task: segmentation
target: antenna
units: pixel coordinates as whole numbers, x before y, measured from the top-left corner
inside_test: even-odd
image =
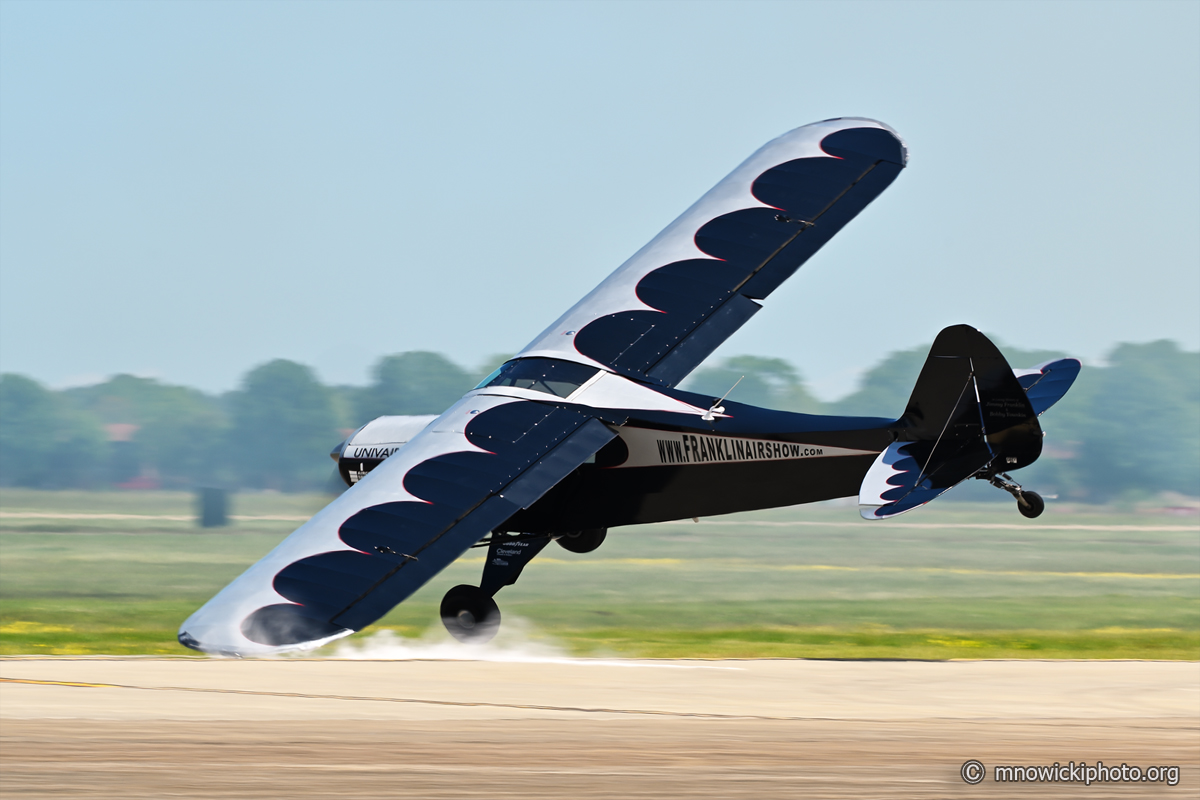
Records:
[[[721,404],[732,392],[745,376],[743,374],[726,393],[718,400],[713,403],[712,407],[701,416],[704,421],[713,421],[716,414],[722,414],[725,409]]]

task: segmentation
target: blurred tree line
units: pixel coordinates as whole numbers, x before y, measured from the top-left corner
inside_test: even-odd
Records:
[[[123,374],[96,385],[53,392],[23,375],[0,375],[0,485],[45,488],[188,488],[207,485],[286,491],[318,490],[327,484],[333,468],[327,454],[354,429],[383,414],[439,414],[503,361],[501,356],[481,371],[466,370],[437,353],[409,352],[381,358],[367,387],[325,386],[308,366],[281,359],[258,366],[245,375],[238,389],[219,396]]]
[[[309,367],[286,360],[268,362],[248,372],[237,390],[219,396],[123,374],[93,386],[54,391],[18,374],[0,375],[0,485],[46,488],[186,488],[207,485],[286,491],[314,490],[328,485],[333,467],[326,454],[353,430],[381,414],[439,414],[506,358],[499,355],[472,371],[436,353],[416,351],[387,356],[376,363],[368,387],[324,386]],[[1103,367],[1085,367],[1073,390],[1041,420],[1049,433],[1043,458],[1018,478],[1033,489],[1071,499],[1098,501],[1165,490],[1200,496],[1200,353],[1182,351],[1174,342],[1117,345]],[[696,371],[682,388],[719,397],[740,379],[731,400],[800,413],[895,417],[901,414],[928,351],[925,347],[896,352],[865,373],[856,392],[827,404],[811,395],[796,367],[781,359],[739,355]],[[1014,367],[1029,367],[1063,354],[1001,347]]]

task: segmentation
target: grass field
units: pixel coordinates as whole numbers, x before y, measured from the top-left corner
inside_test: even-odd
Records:
[[[579,556],[553,546],[533,562],[517,584],[496,596],[506,620],[497,645],[531,640],[578,655],[863,658],[1200,658],[1200,526],[1195,517],[1053,505],[1036,522],[1021,518],[1011,504],[935,504],[891,522],[861,522],[853,506],[817,505],[611,531],[601,550]],[[233,501],[234,525],[214,531],[194,528],[192,496],[182,493],[0,491],[0,654],[189,653],[174,641],[180,622],[328,500],[317,495],[238,494]],[[351,643],[375,629],[429,642],[445,637],[435,613],[444,590],[457,583],[477,583],[484,558],[475,550]]]

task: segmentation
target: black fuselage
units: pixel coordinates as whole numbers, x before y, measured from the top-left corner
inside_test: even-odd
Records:
[[[829,417],[767,410],[736,403],[726,403],[728,416],[705,421],[693,415],[638,411],[622,412],[621,424],[614,426],[620,436],[595,455],[594,463],[583,464],[529,508],[517,513],[503,526],[506,532],[551,533],[664,521],[799,504],[857,495],[862,479],[879,453],[895,439],[896,421],[881,418]],[[681,392],[670,393],[700,405],[706,398]]]

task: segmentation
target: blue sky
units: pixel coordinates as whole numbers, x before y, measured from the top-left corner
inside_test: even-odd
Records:
[[[892,350],[928,344],[944,325],[968,322],[1015,346],[1056,348],[1096,361],[1116,342],[1170,338],[1193,350],[1200,345],[1200,8],[1195,2],[813,3],[26,3],[0,1],[0,367],[64,387],[127,371],[215,391],[233,388],[248,368],[278,356],[310,364],[328,382],[364,383],[379,356],[409,349],[437,350],[471,366],[494,354],[517,351],[763,142],[795,126],[838,115],[870,116],[894,126],[910,145],[910,166],[895,184],[767,302],[767,307],[715,355],[747,353],[788,358],[826,399],[850,390],[857,375]]]

